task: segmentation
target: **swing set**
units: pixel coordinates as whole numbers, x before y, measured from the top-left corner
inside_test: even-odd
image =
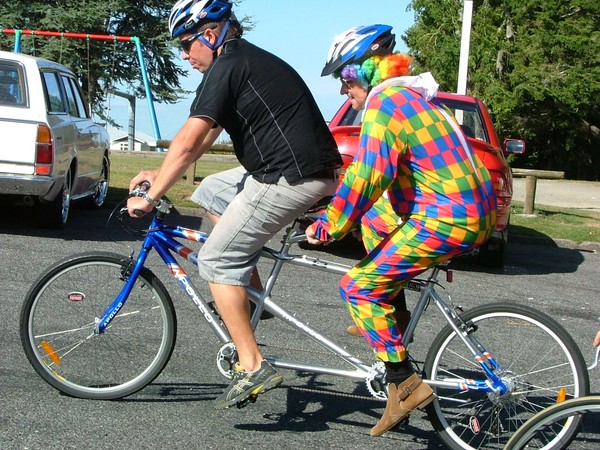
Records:
[[[155,111],[153,99],[146,67],[143,55],[141,43],[139,37],[96,34],[90,34],[67,32],[44,31],[38,30],[5,29],[1,29],[0,34],[15,35],[14,52],[21,53],[21,39],[23,35],[53,37],[79,39],[95,40],[119,42],[131,42],[135,44],[143,82],[149,109],[150,116],[155,137],[158,142],[161,138]]]

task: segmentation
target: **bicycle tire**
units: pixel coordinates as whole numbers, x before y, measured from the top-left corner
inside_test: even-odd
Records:
[[[573,398],[553,405],[540,411],[534,415],[513,434],[503,450],[519,450],[526,447],[531,448],[541,448],[549,438],[548,436],[557,436],[565,425],[565,419],[575,416],[581,416],[588,413],[600,413],[600,396],[585,396],[583,397]],[[552,448],[565,448],[570,443],[558,441]]]
[[[536,412],[556,402],[563,387],[567,398],[589,395],[589,380],[585,361],[577,345],[565,329],[549,316],[530,307],[509,303],[500,303],[477,307],[462,314],[462,320],[476,324],[478,328],[475,332],[479,340],[502,368],[498,375],[510,382],[510,388],[506,395],[489,394],[482,391],[449,389],[434,387],[438,397],[427,409],[429,419],[437,433],[450,449],[499,449],[504,446],[513,432]],[[426,358],[424,369],[427,376],[430,380],[486,379],[485,374],[468,349],[450,326],[446,325],[435,339]],[[555,439],[570,442],[577,432],[580,422],[579,418],[572,418]]]
[[[116,298],[124,284],[124,274],[129,268],[129,258],[112,253],[90,252],[69,257],[50,267],[34,282],[23,305],[20,318],[20,335],[23,348],[31,365],[46,382],[63,393],[75,397],[91,399],[117,399],[133,394],[152,382],[164,368],[171,356],[176,340],[176,317],[172,301],[162,282],[147,268],[143,268],[124,306],[102,334],[94,333],[95,321]]]

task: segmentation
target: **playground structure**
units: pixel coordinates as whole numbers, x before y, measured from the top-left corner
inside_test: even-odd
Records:
[[[156,114],[146,66],[143,56],[142,46],[139,37],[133,36],[125,36],[63,32],[36,30],[2,29],[0,34],[15,35],[14,52],[21,53],[21,39],[23,35],[65,38],[95,40],[119,42],[130,42],[134,44],[136,49],[149,110],[150,117],[155,138],[158,141],[161,137]],[[130,115],[135,112],[135,97],[131,95],[114,90],[110,90],[111,94],[120,96],[125,98],[129,101],[130,107],[129,136],[130,144],[133,140],[135,121]]]

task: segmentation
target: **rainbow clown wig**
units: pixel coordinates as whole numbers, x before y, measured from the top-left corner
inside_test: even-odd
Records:
[[[411,73],[411,67],[412,59],[409,55],[400,53],[394,53],[385,55],[374,55],[369,57],[360,63],[346,65],[339,72],[332,74],[337,78],[357,80],[364,88],[375,86],[388,79],[408,75]]]

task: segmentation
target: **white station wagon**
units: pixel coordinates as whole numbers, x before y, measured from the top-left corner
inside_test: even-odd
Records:
[[[106,129],[92,120],[78,82],[73,73],[67,68],[54,62],[17,53],[0,51],[0,199],[35,207],[36,222],[42,226],[52,228],[64,228],[67,222],[71,203],[82,199],[93,208],[103,204],[107,195],[110,171],[109,148],[109,137]]]

